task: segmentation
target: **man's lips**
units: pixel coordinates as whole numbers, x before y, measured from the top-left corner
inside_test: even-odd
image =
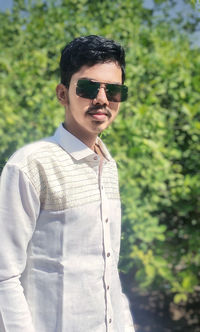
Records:
[[[102,121],[106,119],[107,118],[107,114],[102,112],[98,112],[96,113],[89,113],[89,115],[90,115],[95,119],[99,121]]]

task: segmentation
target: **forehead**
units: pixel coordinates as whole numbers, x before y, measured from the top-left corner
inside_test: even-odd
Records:
[[[80,78],[86,78],[101,82],[108,83],[116,83],[121,84],[122,82],[122,71],[120,67],[117,63],[113,62],[105,62],[107,63],[102,63],[94,64],[96,65],[90,67],[86,66],[81,67],[79,71],[72,75],[71,81],[72,83],[76,83]]]

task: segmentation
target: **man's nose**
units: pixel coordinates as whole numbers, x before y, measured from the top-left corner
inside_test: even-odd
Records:
[[[93,101],[94,104],[108,105],[109,103],[108,98],[107,100],[106,92],[104,87],[100,87],[98,93],[96,97]]]

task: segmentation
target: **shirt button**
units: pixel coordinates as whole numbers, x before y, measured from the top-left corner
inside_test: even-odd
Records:
[[[94,158],[92,159],[97,160],[98,158],[98,156],[94,156]]]
[[[106,217],[105,222],[108,223],[108,218],[107,219]]]
[[[110,253],[108,251],[107,256],[108,257],[110,257]]]
[[[109,319],[109,325],[112,321],[112,319]]]
[[[109,284],[107,287],[107,290],[109,290],[110,286],[109,288]]]
[[[103,191],[104,188],[102,184],[101,188]]]

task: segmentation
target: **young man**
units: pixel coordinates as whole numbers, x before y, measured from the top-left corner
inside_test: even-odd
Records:
[[[122,292],[117,268],[120,243],[120,205],[116,164],[98,136],[116,118],[121,102],[127,99],[127,88],[123,85],[125,77],[125,61],[123,48],[113,41],[97,36],[88,36],[75,39],[63,49],[60,63],[61,73],[61,82],[56,88],[58,99],[65,109],[65,121],[58,128],[53,136],[23,147],[10,158],[2,173],[0,197],[0,227],[1,231],[0,252],[0,331],[13,332],[133,332],[134,328],[127,300]]]

